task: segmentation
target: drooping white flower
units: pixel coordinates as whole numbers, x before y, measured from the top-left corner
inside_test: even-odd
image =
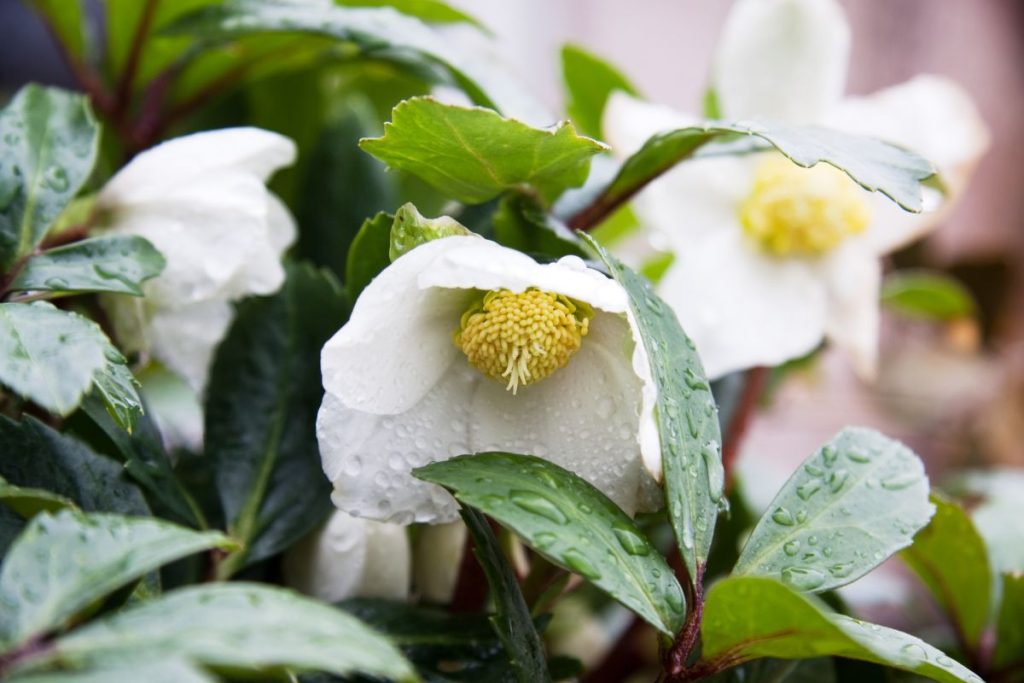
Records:
[[[174,139],[139,154],[104,186],[97,198],[98,228],[106,232],[139,235],[149,240],[167,259],[163,274],[144,283],[144,299],[113,295],[101,297],[109,312],[119,340],[128,351],[146,351],[184,378],[198,392],[204,388],[213,350],[223,337],[233,317],[231,302],[246,296],[270,294],[279,289],[285,277],[280,258],[297,234],[293,220],[279,199],[264,184],[275,171],[294,162],[296,146],[285,136],[255,128],[235,128],[198,133]]]
[[[757,365],[775,365],[813,350],[825,337],[849,354],[861,376],[872,376],[876,364],[881,270],[879,257],[919,237],[935,225],[942,212],[908,214],[882,196],[865,192],[840,172],[822,164],[810,169],[797,168],[776,154],[699,160],[682,164],[652,184],[633,201],[636,214],[665,241],[677,257],[658,287],[696,344],[710,377]],[[721,114],[727,120],[759,118],[822,125],[858,134],[874,136],[914,150],[935,163],[950,191],[945,207],[963,190],[975,162],[987,146],[988,134],[968,95],[951,80],[924,75],[870,96],[842,99],[849,55],[849,30],[841,9],[833,0],[738,0],[728,18],[715,61],[713,81]],[[636,151],[652,134],[697,123],[698,119],[618,93],[610,101],[604,117],[605,137],[622,157]]]
[[[355,597],[403,600],[409,596],[411,573],[411,550],[406,528],[401,525],[378,522],[352,516],[337,510],[324,526],[297,543],[286,552],[283,563],[285,583],[303,593],[327,602],[336,602]]]
[[[347,324],[325,345],[321,358],[326,394],[318,418],[318,435],[324,470],[334,485],[333,499],[339,508],[355,515],[400,522],[449,522],[457,517],[457,503],[443,488],[414,479],[412,468],[465,453],[497,450],[541,456],[587,479],[628,512],[651,505],[657,495],[655,479],[660,476],[660,453],[653,418],[655,395],[646,356],[628,312],[628,297],[620,285],[571,256],[543,266],[522,253],[475,236],[453,236],[426,243],[398,258],[364,289]]]

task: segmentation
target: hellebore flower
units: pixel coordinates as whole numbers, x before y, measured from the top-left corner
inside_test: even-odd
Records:
[[[876,363],[879,320],[880,257],[925,234],[943,213],[907,214],[882,196],[864,191],[841,172],[823,163],[806,170],[773,153],[739,157],[720,157],[681,164],[642,192],[632,204],[640,220],[667,244],[676,257],[659,284],[659,291],[695,342],[710,377],[757,365],[775,365],[810,352],[826,337],[851,356],[860,376],[872,377]],[[869,96],[842,99],[849,54],[849,30],[840,7],[832,0],[738,0],[728,17],[715,62],[713,82],[722,117],[731,120],[759,118],[817,125],[880,138],[918,152],[935,164],[950,192],[945,207],[963,190],[974,164],[987,146],[988,134],[968,95],[949,79],[925,75]],[[610,101],[604,117],[605,136],[619,155],[629,155],[653,134],[697,123],[697,119],[616,92]]]
[[[139,235],[149,240],[167,259],[164,273],[144,284],[144,299],[109,294],[101,299],[111,318],[117,336],[125,350],[149,353],[187,381],[197,393],[204,389],[213,351],[226,332],[234,315],[231,302],[249,295],[267,295],[279,289],[285,279],[280,257],[296,236],[294,222],[282,203],[264,185],[273,172],[295,161],[295,145],[286,137],[256,128],[235,128],[198,133],[174,139],[139,154],[106,184],[97,197],[98,228],[106,232]]]
[[[448,522],[457,518],[457,503],[445,490],[412,477],[413,468],[461,454],[493,450],[536,455],[565,467],[592,483],[628,512],[657,505],[660,452],[653,417],[655,394],[646,356],[628,311],[628,296],[619,284],[572,256],[544,265],[521,253],[475,236],[452,236],[428,242],[400,256],[363,290],[348,322],[326,343],[321,356],[325,395],[318,419],[318,435],[324,470],[334,485],[333,500],[340,509],[355,515],[397,522]]]
[[[283,568],[285,583],[303,593],[327,602],[336,602],[355,597],[403,600],[409,596],[411,573],[411,550],[405,526],[354,517],[336,510],[325,525],[290,548],[284,557]]]

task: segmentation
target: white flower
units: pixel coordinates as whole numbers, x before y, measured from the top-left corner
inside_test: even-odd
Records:
[[[224,335],[233,317],[231,302],[249,295],[266,295],[279,289],[285,277],[279,258],[295,237],[295,223],[281,202],[264,185],[273,172],[295,161],[295,145],[286,137],[256,128],[235,128],[198,133],[171,140],[139,154],[107,183],[98,196],[97,207],[104,231],[142,236],[152,242],[167,260],[164,273],[144,284],[145,298],[110,295],[101,298],[110,315],[118,338],[127,350],[149,352],[200,392],[204,388],[213,351]]]
[[[403,600],[409,596],[411,572],[411,551],[406,528],[400,525],[377,522],[354,517],[336,510],[325,525],[290,548],[284,556],[283,567],[285,583],[305,594],[332,603],[355,597],[380,598]]]
[[[876,365],[881,270],[879,257],[915,239],[934,226],[941,213],[909,214],[879,195],[865,192],[839,172],[822,164],[810,169],[797,168],[775,154],[697,160],[679,165],[640,194],[633,203],[638,217],[668,244],[677,257],[658,288],[696,344],[710,377],[757,365],[775,365],[813,350],[825,337],[851,355],[860,374],[870,378]],[[988,134],[968,95],[954,83],[936,76],[923,76],[867,97],[842,99],[849,52],[849,29],[835,0],[738,0],[727,20],[712,75],[722,116],[730,121],[753,117],[821,125],[883,139],[914,150],[935,163],[953,198],[963,189],[973,165],[987,146]],[[605,135],[618,154],[629,155],[654,133],[697,123],[697,119],[616,92],[605,111]]]
[[[318,434],[324,470],[334,485],[333,499],[339,508],[355,515],[400,522],[449,522],[457,517],[457,503],[443,488],[414,479],[411,469],[461,454],[497,450],[541,456],[587,479],[628,512],[656,503],[661,457],[652,413],[656,396],[642,344],[628,313],[628,297],[620,285],[571,256],[543,266],[521,253],[477,237],[457,236],[430,241],[401,256],[372,281],[356,302],[349,322],[325,345],[321,358],[326,394],[318,418]]]

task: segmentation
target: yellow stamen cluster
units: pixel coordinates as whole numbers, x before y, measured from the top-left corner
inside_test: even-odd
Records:
[[[532,289],[519,293],[503,290],[489,291],[462,315],[460,327],[454,336],[455,343],[465,354],[471,365],[484,374],[506,384],[506,388],[516,394],[518,388],[542,380],[566,365],[582,344],[582,338],[587,334],[593,311],[586,305],[558,294]]]
[[[863,232],[869,224],[870,215],[861,192],[853,181],[839,170],[821,163],[811,168],[798,167],[784,157],[776,155],[765,159],[757,168],[753,189],[740,207],[740,219],[746,233],[758,241],[763,248],[776,255],[819,255],[832,249],[849,236]]]

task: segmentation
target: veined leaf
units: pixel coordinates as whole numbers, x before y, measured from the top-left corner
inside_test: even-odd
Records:
[[[613,92],[622,91],[635,96],[637,91],[623,74],[608,62],[578,46],[572,45],[564,45],[561,52],[562,76],[567,95],[566,111],[570,118],[584,134],[600,139],[602,134],[602,116],[607,101]]]
[[[83,514],[69,509],[53,514],[44,513],[36,516],[12,545],[0,570],[0,603],[5,607],[0,613],[0,649],[11,650],[35,636],[62,628],[79,612],[106,595],[170,561],[213,547],[229,547],[230,541],[220,533],[212,532],[199,533],[152,518],[134,518],[103,514]]]
[[[196,586],[169,593],[159,599],[138,604],[79,628],[55,641],[53,649],[28,664],[37,668],[60,662],[63,666],[86,667],[124,665],[165,659],[185,659],[207,666],[249,672],[279,672],[283,669],[324,671],[342,676],[359,672],[388,678],[405,683],[419,680],[408,662],[388,640],[343,611],[279,588],[238,582]]]
[[[992,590],[992,578],[985,544],[966,512],[956,504],[940,498],[932,497],[937,511],[928,525],[916,536],[912,545],[901,552],[901,558],[914,570],[929,589],[939,604],[947,613],[969,648],[975,648],[988,621]]]
[[[437,462],[415,470],[416,477],[447,487],[460,502],[478,509],[514,531],[541,554],[563,567],[580,575],[638,614],[664,634],[672,636],[680,629],[686,612],[683,593],[672,571],[658,551],[622,510],[596,488],[567,470],[541,458],[503,453],[481,453]]]
[[[733,571],[736,575],[772,576],[801,591],[823,591],[847,584],[862,576],[894,553],[910,544],[915,533],[927,524],[935,509],[928,501],[928,481],[920,459],[903,445],[872,430],[848,427],[803,463],[783,487],[751,534]]]
[[[23,291],[31,290],[77,292],[111,292],[142,296],[142,283],[163,271],[165,260],[152,244],[142,237],[118,235],[92,238],[46,251],[29,259],[10,288]]]
[[[53,88],[46,88],[34,84],[23,87],[0,113],[0,245],[0,271],[6,271],[20,258],[26,256],[42,241],[51,225],[89,177],[95,162],[99,139],[99,127],[84,96]]]
[[[923,184],[937,185],[936,171],[931,163],[911,151],[874,139],[813,126],[804,126],[774,122],[742,122],[729,124],[716,122],[661,133],[652,137],[634,154],[625,161],[615,178],[589,206],[571,219],[570,226],[580,229],[591,227],[675,165],[706,151],[707,144],[742,136],[739,147],[723,147],[722,151],[733,153],[776,149],[799,166],[809,167],[824,162],[841,170],[866,190],[881,192],[907,211],[920,212],[923,206]]]
[[[417,97],[399,103],[392,112],[392,122],[386,123],[384,137],[362,140],[361,148],[391,166],[417,175],[446,195],[468,204],[483,203],[508,190],[526,186],[533,187],[550,202],[567,188],[581,186],[587,178],[591,156],[607,149],[602,143],[578,135],[571,124],[564,122],[551,129],[539,129],[484,108],[448,105],[429,97]]]
[[[291,268],[282,290],[272,297],[251,299],[243,303],[228,335],[219,347],[213,366],[206,408],[206,456],[215,459],[217,486],[231,535],[246,547],[226,561],[222,569],[226,576],[245,565],[275,554],[314,528],[331,511],[330,484],[323,474],[316,437],[315,420],[323,396],[318,353],[326,340],[341,326],[347,313],[347,303],[338,283],[327,272],[300,266]]]
[[[863,622],[830,612],[819,600],[796,592],[776,580],[759,577],[729,577],[713,585],[709,591],[705,605],[701,630],[703,646],[701,660],[694,668],[713,671],[761,658],[800,659],[824,656],[835,656],[877,663],[948,683],[983,683],[981,678],[924,641],[896,630]]]
[[[666,500],[671,523],[692,582],[698,582],[709,553],[719,508],[724,505],[723,491],[724,475],[721,459],[721,436],[716,407],[706,375],[693,343],[682,329],[674,313],[652,290],[648,282],[625,266],[588,236],[583,237],[608,268],[611,276],[623,286],[629,296],[630,310],[642,337],[652,375],[658,389],[654,413],[657,420]]]
[[[516,680],[520,683],[543,683],[551,681],[544,655],[543,645],[531,619],[529,610],[513,571],[506,560],[486,519],[482,514],[471,508],[463,508],[461,514],[474,541],[474,553],[484,572],[495,604],[496,612],[491,618],[491,622],[500,639],[515,670]]]

